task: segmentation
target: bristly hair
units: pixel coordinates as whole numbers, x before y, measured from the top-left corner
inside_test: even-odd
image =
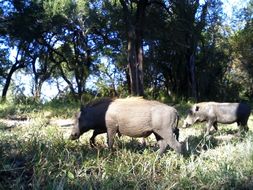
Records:
[[[80,111],[84,110],[86,108],[91,107],[104,103],[109,103],[115,100],[116,99],[112,98],[105,97],[103,98],[97,98],[93,100],[90,101],[84,105],[81,106]]]

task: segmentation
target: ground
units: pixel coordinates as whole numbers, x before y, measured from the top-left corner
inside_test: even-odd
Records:
[[[189,128],[184,129],[180,128],[180,136],[179,141],[188,141],[189,154],[185,156],[179,155],[169,149],[160,157],[158,157],[158,147],[153,135],[147,138],[147,145],[144,146],[140,143],[141,139],[122,137],[116,139],[114,151],[110,151],[107,147],[106,138],[106,134],[99,135],[96,140],[98,146],[92,149],[89,145],[89,139],[92,135],[92,131],[86,133],[77,141],[72,141],[68,140],[71,130],[72,118],[53,117],[41,114],[43,115],[36,117],[20,117],[13,115],[4,119],[0,119],[0,189],[253,189],[253,116],[251,115],[248,125],[250,130],[247,134],[238,137],[236,134],[238,130],[236,124],[228,125],[219,125],[217,132],[206,138],[203,137],[205,124],[199,124]],[[182,117],[178,126],[182,126]]]

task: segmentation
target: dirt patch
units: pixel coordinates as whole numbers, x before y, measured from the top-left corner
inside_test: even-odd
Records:
[[[18,120],[4,119],[0,119],[0,124],[1,124],[7,127],[8,128],[10,128],[20,126],[28,126],[30,124],[30,120],[26,119],[28,120]]]
[[[31,125],[34,120],[28,118],[24,119],[26,118],[10,118],[6,119],[0,119],[0,124],[4,125],[6,128],[21,127],[25,127]],[[50,119],[48,123],[48,125],[52,125],[62,127],[69,127],[73,126],[74,121],[71,119]]]
[[[72,119],[51,119],[49,123],[50,125],[54,125],[62,127],[69,127],[73,126],[74,122],[74,120]]]

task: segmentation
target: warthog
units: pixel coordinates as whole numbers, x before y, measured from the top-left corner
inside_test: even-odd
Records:
[[[206,135],[208,135],[210,132],[211,127],[213,126],[216,131],[218,128],[216,123],[229,124],[236,122],[239,128],[248,131],[247,122],[251,111],[250,107],[246,104],[242,103],[228,103],[206,102],[201,102],[203,103],[198,103],[193,105],[191,109],[189,111],[187,117],[184,121],[184,123],[183,127],[186,127],[192,125],[197,122],[202,122],[206,121],[207,123]]]
[[[156,101],[149,101],[142,98],[128,98],[124,99],[103,99],[99,101],[93,102],[82,108],[76,119],[70,138],[75,139],[79,138],[83,133],[91,129],[95,129],[93,135],[90,141],[94,144],[94,139],[97,134],[107,132],[109,149],[113,147],[114,137],[116,133],[132,137],[147,137],[153,133],[158,141],[160,147],[159,154],[163,153],[168,145],[178,153],[182,153],[186,144],[177,142],[179,133],[178,124],[179,117],[177,112],[174,108]]]
[[[95,139],[97,135],[104,133],[108,132],[107,131],[105,120],[105,115],[108,108],[108,107],[112,101],[112,99],[106,98],[102,99],[101,99],[93,101],[89,103],[85,106],[81,107],[80,112],[78,112],[75,118],[75,122],[71,132],[70,139],[73,140],[77,139],[84,133],[90,130],[94,130],[93,133],[92,137],[90,139],[90,146],[93,147],[95,146]]]

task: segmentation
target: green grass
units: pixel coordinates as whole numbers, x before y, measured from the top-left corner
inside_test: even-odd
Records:
[[[63,129],[59,127],[48,125],[42,114],[44,108],[40,109],[29,126],[9,128],[0,122],[0,189],[117,189],[253,189],[253,117],[251,116],[249,122],[250,131],[243,137],[234,137],[228,140],[217,139],[218,136],[225,135],[229,132],[233,133],[237,129],[233,126],[219,126],[219,131],[209,138],[204,139],[202,133],[203,128],[201,124],[189,129],[181,129],[181,134],[180,141],[188,137],[190,154],[184,157],[169,149],[162,157],[158,157],[158,148],[155,142],[152,138],[148,138],[148,144],[145,148],[137,140],[125,137],[116,138],[115,149],[112,153],[105,145],[105,135],[99,136],[97,140],[98,148],[90,148],[88,141],[91,134],[90,132],[82,136],[79,141],[70,141],[67,139],[70,129]],[[10,108],[0,108],[4,110]],[[55,117],[55,113],[51,114]]]
[[[80,106],[78,102],[68,102],[56,100],[43,104],[41,103],[34,103],[20,104],[8,103],[10,102],[2,103],[0,105],[0,118],[7,118],[10,116],[17,116],[21,117],[22,116],[30,118],[43,117],[48,117],[50,118],[55,117],[68,118],[73,117],[74,113],[78,111]]]

